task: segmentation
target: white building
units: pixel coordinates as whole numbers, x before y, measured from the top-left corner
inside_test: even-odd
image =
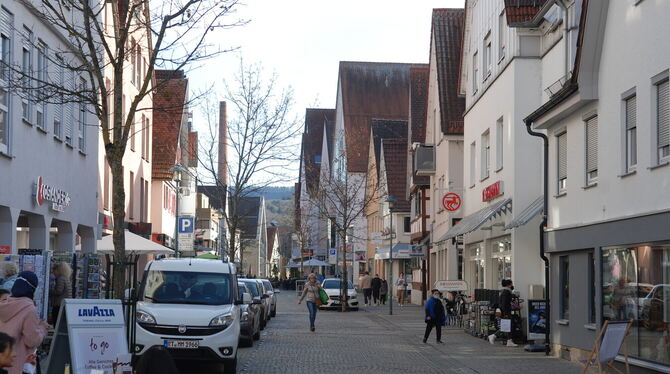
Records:
[[[670,95],[669,87],[670,46],[670,3],[663,1],[584,1],[580,30],[580,47],[570,80],[546,103],[527,118],[533,129],[547,135],[548,143],[548,217],[547,236],[551,267],[551,320],[552,342],[573,360],[581,359],[591,347],[599,328],[605,320],[635,320],[627,340],[628,353],[635,358],[634,363],[653,372],[670,372],[670,346],[667,329],[670,313],[670,202],[667,191],[670,187]],[[540,145],[541,139],[528,137]]]
[[[0,253],[15,253],[20,248],[29,248],[73,252],[76,242],[81,241],[82,251],[95,251],[97,212],[96,186],[98,153],[98,121],[87,106],[79,103],[51,104],[19,96],[17,91],[9,88],[10,80],[15,79],[18,70],[38,79],[54,79],[57,86],[68,81],[86,85],[88,76],[75,74],[51,63],[56,58],[55,51],[71,49],[71,44],[50,25],[45,24],[28,4],[20,1],[4,1],[0,7],[0,108],[0,173],[3,177],[0,183]]]

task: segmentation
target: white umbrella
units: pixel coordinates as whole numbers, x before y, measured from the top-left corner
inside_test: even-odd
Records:
[[[174,250],[159,244],[140,236],[125,230],[125,240],[126,254],[133,254],[137,255],[144,254],[173,254]],[[108,235],[97,241],[97,253],[102,254],[114,254],[113,235]],[[81,250],[80,246],[77,246],[77,251]]]

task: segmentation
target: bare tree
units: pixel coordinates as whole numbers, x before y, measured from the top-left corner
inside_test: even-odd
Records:
[[[79,111],[92,114],[96,120],[81,124],[80,132],[85,132],[85,126],[100,127],[105,150],[105,157],[110,167],[112,178],[112,209],[114,220],[113,238],[115,261],[113,287],[118,296],[125,287],[125,242],[124,238],[125,208],[124,173],[122,162],[137,113],[151,110],[151,95],[158,87],[153,84],[153,70],[159,68],[179,70],[228,51],[208,42],[209,38],[216,30],[241,25],[246,22],[237,19],[227,22],[239,0],[196,0],[151,2],[147,0],[71,0],[67,1],[43,0],[36,2],[26,2],[39,17],[62,37],[60,45],[40,46],[34,38],[24,35],[25,41],[34,42],[44,59],[41,69],[27,69],[19,63],[6,65],[11,72],[11,87],[26,99],[55,104],[79,103]],[[128,92],[125,83],[130,80],[135,82],[133,92]],[[149,57],[140,64],[138,54]],[[142,74],[136,74],[132,69],[141,69]]]
[[[284,88],[279,86],[277,74],[265,75],[260,64],[245,64],[241,57],[239,70],[230,84],[226,83],[225,102],[231,113],[227,122],[227,134],[221,137],[219,124],[218,101],[210,95],[203,103],[202,110],[208,124],[208,135],[205,142],[200,147],[199,163],[201,172],[200,180],[216,186],[217,198],[227,204],[225,219],[229,233],[228,248],[228,256],[234,260],[239,251],[241,263],[243,259],[243,251],[234,234],[241,229],[243,218],[249,214],[244,205],[244,199],[257,193],[267,186],[289,181],[291,168],[297,157],[300,125],[293,113],[293,92],[290,87]],[[219,153],[221,142],[226,142],[227,147],[233,151],[230,157],[220,158]],[[220,164],[224,158],[226,163],[222,169]],[[220,174],[227,173],[227,178]]]

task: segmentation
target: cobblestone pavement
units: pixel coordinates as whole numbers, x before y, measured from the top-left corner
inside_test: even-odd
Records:
[[[421,342],[425,325],[422,320],[423,310],[416,306],[394,307],[394,315],[388,316],[388,307],[363,307],[357,312],[342,313],[334,311],[321,311],[317,314],[316,333],[308,330],[308,314],[305,304],[298,305],[295,292],[285,291],[280,294],[277,317],[271,320],[268,327],[261,333],[261,339],[251,348],[242,348],[239,352],[238,373],[386,373],[436,373],[459,374],[484,373],[534,373],[551,374],[576,373],[580,371],[578,366],[563,360],[547,357],[540,353],[527,353],[521,348],[508,348],[501,345],[492,346],[485,341],[468,335],[457,329],[442,330],[444,345],[436,345],[434,331],[427,345]],[[181,373],[206,373],[221,372],[219,368],[211,368],[180,364]]]

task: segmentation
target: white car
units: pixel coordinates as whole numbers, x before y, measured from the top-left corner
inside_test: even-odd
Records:
[[[136,316],[137,323],[136,344],[136,353],[141,355],[154,346],[165,346],[175,359],[222,361],[226,372],[235,372],[237,363],[237,354],[240,331],[240,303],[251,303],[251,295],[247,294],[239,295],[234,265],[216,260],[196,259],[169,259],[150,262],[146,267],[143,280],[139,289]]]
[[[322,286],[326,292],[330,299],[328,303],[321,306],[320,309],[332,308],[341,307],[340,295],[341,279],[337,278],[328,278],[323,281]],[[353,286],[352,281],[347,281],[348,289],[348,307],[354,310],[358,310],[358,304],[357,293]]]

